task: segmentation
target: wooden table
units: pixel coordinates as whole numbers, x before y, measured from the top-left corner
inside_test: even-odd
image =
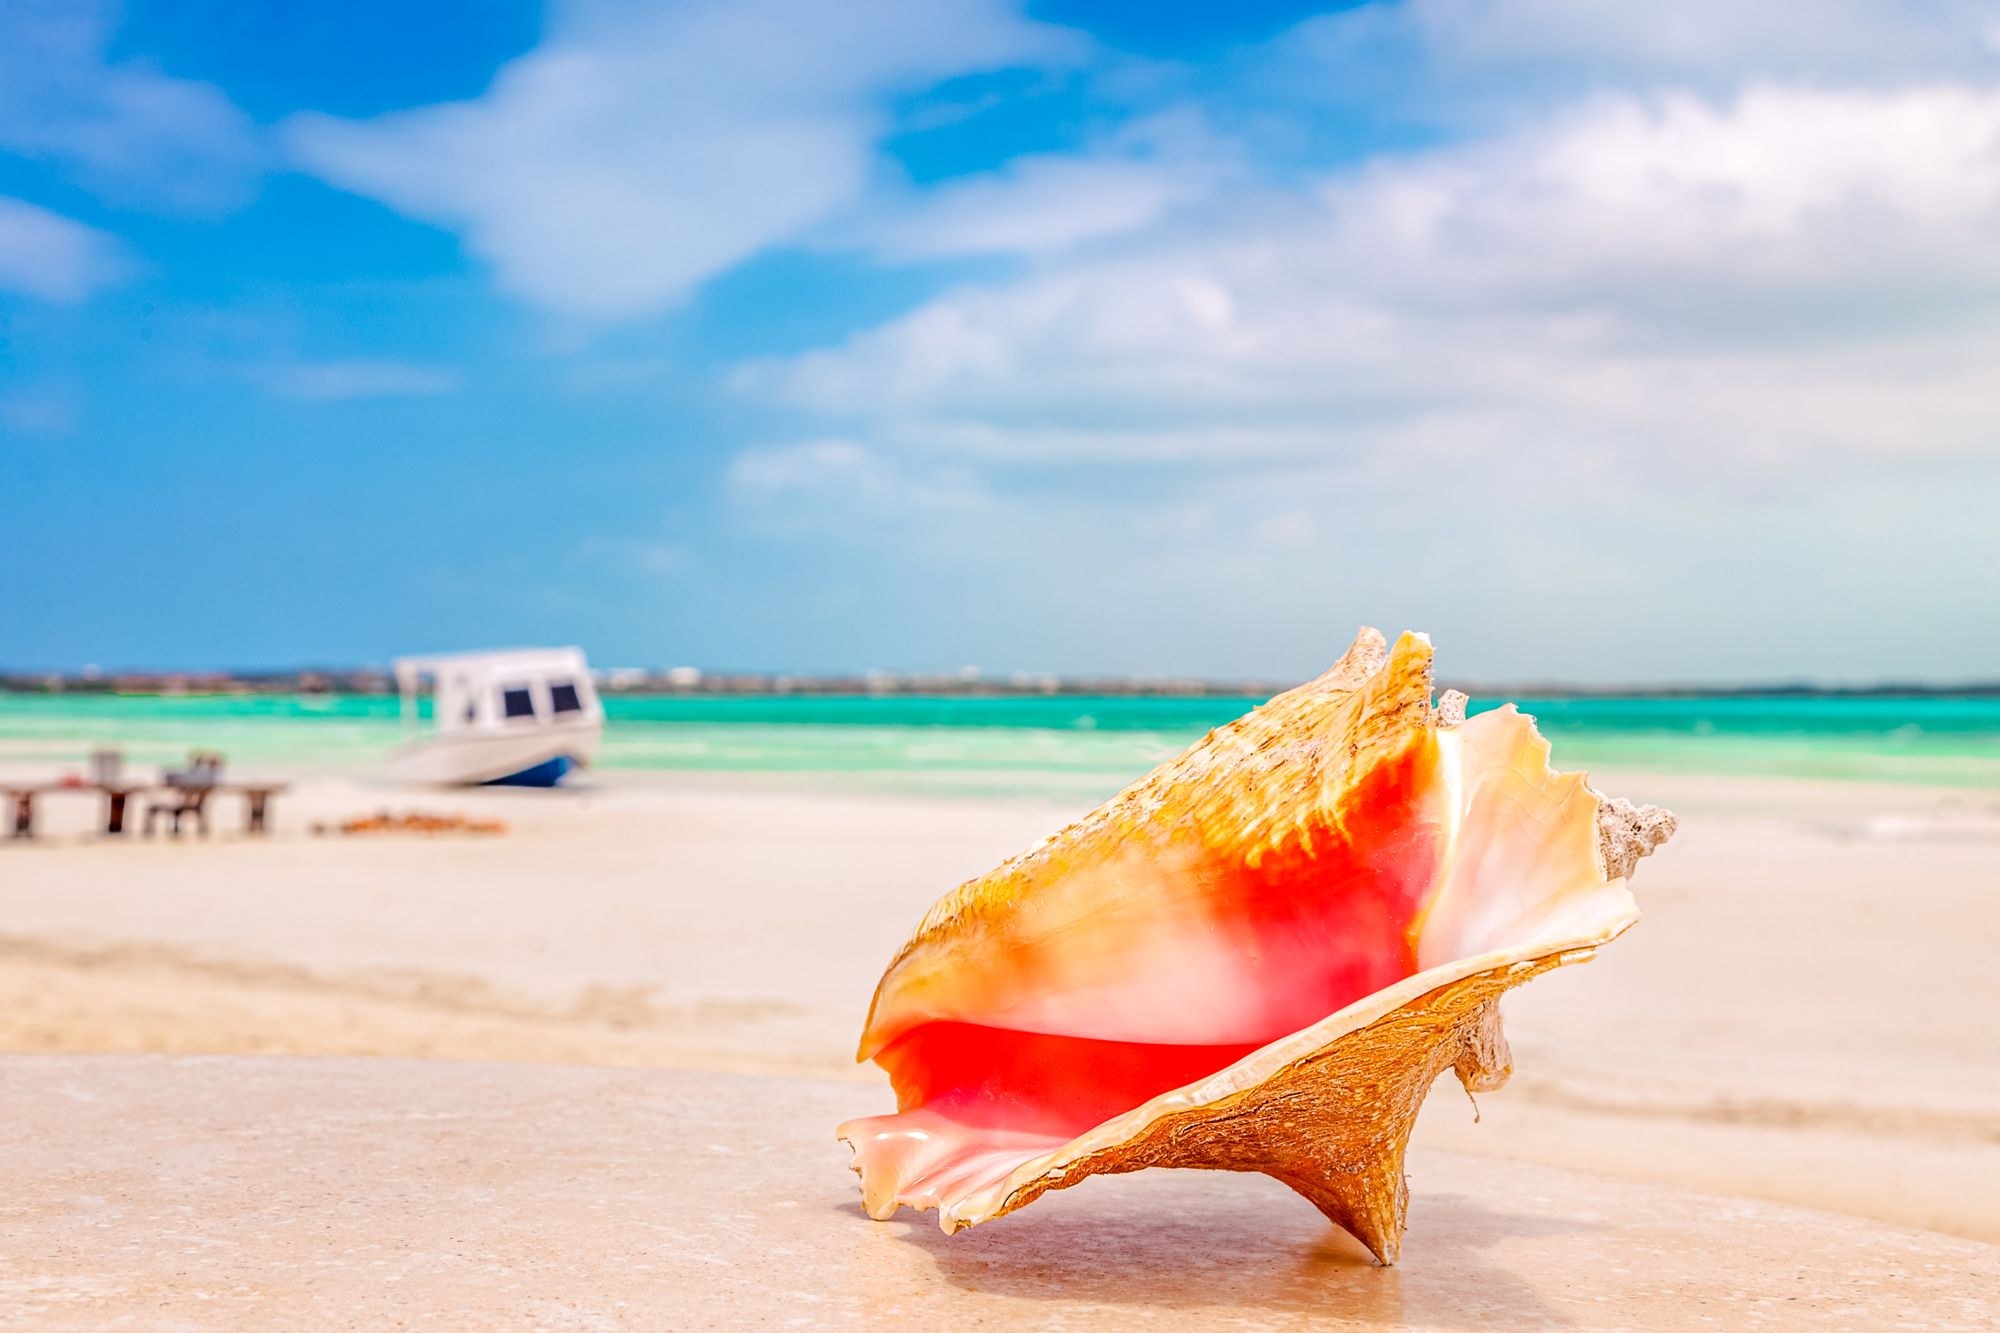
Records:
[[[105,832],[110,835],[122,834],[128,798],[133,794],[147,789],[152,784],[138,783],[77,783],[44,782],[24,784],[9,784],[4,789],[13,802],[12,837],[29,838],[34,836],[35,803],[38,796],[66,792],[98,792],[105,797]]]
[[[42,792],[57,789],[51,784],[36,784],[20,785],[11,784],[4,788],[13,805],[13,815],[11,825],[11,836],[15,838],[28,838],[33,836],[34,799]]]
[[[224,783],[217,785],[217,790],[230,790],[239,791],[246,797],[246,819],[245,832],[254,834],[262,834],[266,832],[267,807],[270,797],[288,790],[288,783]]]
[[[147,784],[127,783],[92,783],[94,789],[104,794],[106,801],[105,831],[107,835],[121,835],[124,830],[124,822],[128,797],[147,788]]]
[[[35,801],[38,797],[52,793],[73,792],[97,792],[105,797],[104,833],[110,836],[123,835],[128,801],[132,795],[151,790],[177,790],[177,784],[133,783],[78,783],[41,782],[0,786],[13,803],[11,831],[13,838],[34,838]],[[242,792],[246,800],[246,833],[262,834],[267,831],[267,816],[270,797],[288,790],[288,783],[215,783],[209,790]]]

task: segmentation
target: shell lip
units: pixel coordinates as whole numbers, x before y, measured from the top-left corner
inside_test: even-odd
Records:
[[[1257,1049],[1215,1073],[1163,1093],[1096,1126],[1059,1147],[1023,1163],[997,1184],[947,1206],[934,1195],[897,1201],[920,1212],[938,1207],[940,1228],[948,1235],[1000,1215],[1011,1198],[1031,1183],[1085,1157],[1130,1140],[1147,1125],[1165,1115],[1211,1106],[1252,1090],[1280,1070],[1303,1060],[1440,988],[1476,975],[1557,958],[1564,964],[1583,961],[1637,923],[1640,913],[1634,901],[1598,929],[1584,934],[1486,952],[1423,970],[1358,1000],[1316,1022]],[[843,1123],[835,1137],[855,1149]]]

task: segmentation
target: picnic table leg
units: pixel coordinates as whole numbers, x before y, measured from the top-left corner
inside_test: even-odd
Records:
[[[127,793],[120,791],[107,792],[106,834],[111,835],[119,835],[123,833],[127,799]]]
[[[33,811],[34,795],[30,792],[16,792],[15,797],[15,807],[13,825],[13,836],[20,838],[33,837]]]
[[[259,834],[266,832],[266,804],[269,793],[264,791],[251,791],[247,793],[248,805],[247,832]]]

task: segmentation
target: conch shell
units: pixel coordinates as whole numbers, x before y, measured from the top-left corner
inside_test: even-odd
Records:
[[[1211,734],[1071,827],[939,900],[888,968],[877,989],[857,1055],[889,1072],[899,1112],[842,1124],[871,1217],[933,1206],[946,1233],[1000,1216],[1091,1175],[1163,1166],[1265,1172],[1296,1190],[1388,1264],[1397,1256],[1406,1212],[1405,1147],[1420,1104],[1437,1075],[1452,1068],[1469,1091],[1499,1088],[1512,1071],[1497,1007],[1502,992],[1554,967],[1583,960],[1638,919],[1625,879],[1634,862],[1673,832],[1672,815],[1603,798],[1578,775],[1552,772],[1547,743],[1512,705],[1465,720],[1461,695],[1433,704],[1429,639],[1406,633],[1393,648],[1367,628],[1333,669]]]

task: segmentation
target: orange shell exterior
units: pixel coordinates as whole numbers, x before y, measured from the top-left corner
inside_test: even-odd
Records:
[[[1006,948],[1026,906],[1068,893],[1093,891],[1091,871],[1144,854],[1169,854],[1191,830],[1206,851],[1249,867],[1314,855],[1316,844],[1345,842],[1339,800],[1326,819],[1316,803],[1296,800],[1299,789],[1331,790],[1352,796],[1353,775],[1369,772],[1386,757],[1414,750],[1413,765],[1431,761],[1418,742],[1428,736],[1431,688],[1429,644],[1408,635],[1392,656],[1374,631],[1364,631],[1338,663],[1318,679],[1283,694],[1206,738],[1047,841],[951,892],[934,905],[878,983],[857,1056],[868,1061],[908,1026],[911,1010],[935,1012],[926,993],[958,984],[967,938],[982,937],[993,948]],[[1040,979],[1025,975],[1010,979],[1031,988]]]

